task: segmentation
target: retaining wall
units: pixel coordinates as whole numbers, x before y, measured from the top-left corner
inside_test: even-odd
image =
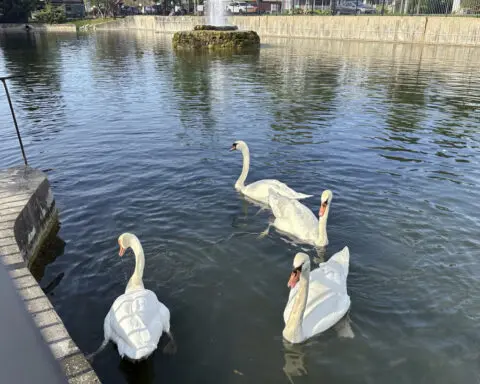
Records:
[[[30,28],[29,30],[33,32],[76,32],[76,26],[73,24],[53,24],[27,23]],[[0,32],[26,32],[26,23],[19,24],[0,24]]]
[[[43,172],[24,166],[0,171],[0,260],[6,267],[28,311],[32,316],[45,341],[49,346],[53,355],[59,362],[70,384],[83,383],[99,383],[97,376],[77,346],[68,333],[61,319],[27,267],[35,259],[42,244],[47,236],[57,224],[58,219],[53,196],[46,176]]]
[[[454,17],[390,16],[234,16],[227,18],[230,24],[236,25],[241,29],[254,30],[261,36],[350,40],[390,42],[480,46],[480,18],[460,17]],[[185,16],[130,16],[119,20],[97,26],[95,30],[148,30],[165,33],[171,33],[184,30],[191,30],[196,24],[205,24],[205,17]]]

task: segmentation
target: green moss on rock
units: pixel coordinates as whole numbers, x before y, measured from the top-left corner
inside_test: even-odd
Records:
[[[173,47],[176,49],[227,49],[238,50],[250,48],[258,48],[260,45],[260,39],[258,35],[255,31],[226,31],[204,30],[196,30],[192,31],[188,31],[176,32],[173,37]]]
[[[194,28],[194,30],[207,30],[226,31],[231,31],[238,30],[238,27],[236,26],[221,26],[203,25],[196,25]]]

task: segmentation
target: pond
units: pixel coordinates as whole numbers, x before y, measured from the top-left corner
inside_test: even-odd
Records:
[[[240,55],[178,55],[171,50],[170,36],[148,33],[109,33],[85,35],[3,34],[0,39],[2,73],[28,75],[9,82],[30,165],[47,171],[60,213],[61,229],[48,257],[33,269],[42,286],[55,282],[48,295],[76,343],[86,354],[95,350],[103,339],[103,319],[115,298],[123,292],[135,265],[132,255],[119,259],[117,237],[126,230],[138,235],[146,254],[145,284],[170,308],[178,350],[173,357],[158,352],[139,366],[122,362],[112,344],[92,364],[103,383],[417,383],[471,383],[479,381],[480,319],[479,251],[480,169],[480,50],[472,48],[401,45],[334,41],[263,39],[260,53]],[[228,151],[235,139],[248,142],[252,158],[247,182],[273,177],[312,197],[302,202],[316,212],[323,189],[333,190],[325,260],[348,244],[351,253],[348,290],[352,303],[348,316],[338,326],[294,348],[282,342],[283,312],[288,294],[287,283],[295,253],[305,249],[313,261],[316,249],[296,244],[274,230],[262,240],[257,237],[267,226],[270,214],[244,200],[233,188],[242,166],[241,154]],[[0,119],[2,134],[0,165],[5,168],[22,162],[4,93],[0,93]],[[344,337],[349,327],[355,337]]]

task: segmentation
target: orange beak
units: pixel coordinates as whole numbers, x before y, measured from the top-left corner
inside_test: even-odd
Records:
[[[119,251],[119,256],[123,256],[126,250],[125,247],[124,249],[119,239],[118,243],[120,248]]]
[[[292,271],[292,272],[289,279],[287,286],[290,288],[294,288],[297,283],[299,280],[300,272],[296,270],[294,271]]]
[[[319,211],[319,215],[321,218],[324,214],[327,207],[327,204],[326,203],[322,203]]]

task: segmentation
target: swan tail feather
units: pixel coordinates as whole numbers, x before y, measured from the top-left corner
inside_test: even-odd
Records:
[[[293,197],[293,198],[298,200],[301,199],[305,199],[315,196],[313,195],[309,195],[301,193],[296,192]]]
[[[342,250],[333,255],[331,258],[339,264],[345,267],[349,267],[349,263],[350,255],[348,246],[345,246]]]
[[[109,342],[109,340],[108,339],[104,339],[104,340],[98,349],[94,352],[86,356],[86,358],[89,363],[93,362],[94,357],[105,349]]]
[[[168,335],[170,339],[163,349],[163,352],[170,355],[175,354],[177,350],[177,346],[172,333],[170,330],[167,334]]]

